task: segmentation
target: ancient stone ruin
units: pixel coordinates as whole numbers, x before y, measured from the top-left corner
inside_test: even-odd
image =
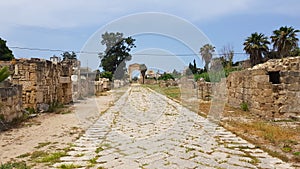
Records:
[[[42,111],[46,111],[52,104],[57,103],[66,104],[72,102],[72,87],[71,76],[73,72],[72,67],[72,61],[63,61],[58,63],[54,63],[50,61],[36,58],[29,59],[22,59],[11,61],[4,61],[0,62],[0,67],[7,66],[12,73],[10,80],[12,84],[21,86],[23,87],[18,89],[19,90],[11,93],[18,95],[13,98],[14,102],[22,103],[22,109],[28,109],[28,108]],[[3,100],[9,95],[1,95],[3,105]],[[6,119],[11,119],[11,116],[4,115]],[[19,96],[18,93],[22,93],[21,98],[17,97]],[[6,105],[6,109],[8,108]]]
[[[269,60],[268,62],[256,66],[251,69],[231,73],[227,79],[228,99],[228,103],[233,106],[237,107],[244,103],[248,105],[251,111],[256,113],[264,117],[269,118],[279,117],[283,118],[292,117],[296,117],[300,115],[300,67],[299,69],[300,61],[300,57],[293,57],[291,58],[277,59]]]
[[[11,122],[13,119],[18,118],[23,114],[21,114],[22,108],[22,85],[13,85],[7,82],[5,82],[1,84],[0,89],[0,123],[4,121]],[[0,126],[1,127],[1,123]]]
[[[263,64],[258,65],[252,68],[230,73],[226,80],[226,90],[222,91],[226,95],[228,104],[234,107],[239,107],[243,104],[247,105],[250,110],[262,117],[268,119],[281,118],[279,119],[292,118],[296,118],[300,116],[300,67],[300,57],[289,57],[291,58],[275,59],[270,60]],[[220,85],[217,83],[211,83],[203,81],[197,81],[198,93],[198,98],[202,100],[209,100],[214,97],[218,98],[222,92],[212,92],[221,87],[214,87]]]

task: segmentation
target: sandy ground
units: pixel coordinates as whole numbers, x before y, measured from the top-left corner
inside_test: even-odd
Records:
[[[88,126],[92,124],[102,112],[108,109],[115,99],[112,92],[108,92],[103,96],[99,96],[95,98],[91,98],[77,102],[70,106],[69,109],[72,110],[70,113],[63,114],[47,113],[41,114],[36,117],[23,122],[21,126],[0,133],[0,164],[5,163],[9,161],[27,161],[16,157],[27,153],[31,153],[35,151],[54,151],[65,148],[78,138]]]

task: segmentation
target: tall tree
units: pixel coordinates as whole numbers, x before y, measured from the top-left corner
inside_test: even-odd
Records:
[[[243,45],[244,45],[244,49],[246,53],[250,55],[250,58],[251,66],[253,66],[262,62],[263,60],[263,56],[269,51],[268,44],[270,44],[267,37],[264,34],[255,32],[256,33],[252,33],[245,41]]]
[[[191,63],[189,63],[189,68],[192,73],[195,74],[197,73],[197,67],[195,59],[193,60],[193,64]]]
[[[65,52],[62,54],[61,54],[63,58],[63,60],[77,60],[77,58],[76,53],[72,51],[71,53],[69,52]]]
[[[136,47],[134,43],[135,41],[136,40],[131,37],[124,38],[122,33],[116,32],[118,33],[112,33],[104,32],[106,33],[102,34],[102,39],[101,43],[102,45],[106,45],[106,49],[104,53],[100,53],[99,56],[101,60],[101,64],[100,65],[103,69],[105,71],[110,72],[115,75],[113,76],[117,79],[122,79],[124,76],[126,69],[126,63],[124,62],[131,60],[131,56],[129,52],[130,52],[132,48]]]
[[[291,51],[298,47],[298,40],[300,40],[296,37],[299,30],[297,30],[292,27],[291,27],[283,26],[285,27],[281,27],[277,30],[275,30],[274,29],[273,34],[271,37],[273,45],[274,50],[278,51],[277,52],[277,56],[280,58],[286,57],[291,54]]]
[[[0,60],[5,61],[9,61],[13,59],[14,59],[14,57],[11,50],[7,47],[6,42],[4,39],[3,41],[0,37]]]
[[[212,59],[212,56],[215,51],[215,47],[209,44],[205,44],[204,46],[200,48],[200,53],[202,57],[202,60],[206,61],[205,62],[205,69],[208,70],[208,66]]]
[[[143,79],[142,80],[142,84],[144,84],[145,75],[147,70],[147,68],[145,64],[141,64],[140,67],[140,71]]]

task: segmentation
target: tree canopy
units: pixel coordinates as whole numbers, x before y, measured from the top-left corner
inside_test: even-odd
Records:
[[[136,47],[134,43],[135,41],[136,40],[131,37],[123,38],[123,33],[115,32],[117,33],[110,32],[112,33],[104,32],[106,33],[102,34],[102,39],[101,44],[106,46],[106,50],[102,53],[99,54],[101,61],[100,67],[102,67],[104,71],[111,72],[114,76],[115,79],[122,79],[124,76],[126,69],[126,63],[124,62],[131,60],[131,56],[129,52],[130,52],[132,48]]]
[[[253,66],[257,64],[262,63],[263,59],[263,56],[267,54],[269,50],[268,45],[270,42],[268,41],[268,37],[261,33],[254,32],[256,33],[252,33],[245,41],[243,45],[244,45],[244,51],[250,55],[250,58],[251,66]]]
[[[140,67],[140,71],[143,79],[141,80],[143,80],[142,83],[143,85],[144,83],[145,76],[147,69],[147,68],[145,64],[141,64]]]
[[[11,50],[7,47],[6,42],[4,39],[3,41],[0,37],[0,60],[5,61],[9,61],[15,58],[14,57],[14,56]]]
[[[202,60],[206,61],[205,62],[205,69],[208,70],[208,66],[212,59],[213,54],[215,51],[215,47],[209,44],[205,44],[204,46],[200,48],[200,53],[202,57]]]
[[[271,38],[273,44],[273,48],[276,52],[277,56],[277,58],[281,58],[286,57],[290,55],[292,51],[295,51],[298,46],[298,40],[300,40],[296,37],[297,35],[297,34],[300,30],[297,30],[292,27],[291,27],[283,26],[285,27],[281,27],[277,30],[274,30],[272,35]]]
[[[69,52],[65,52],[62,54],[61,54],[63,58],[63,60],[77,60],[77,56],[76,53],[72,51],[71,53]]]

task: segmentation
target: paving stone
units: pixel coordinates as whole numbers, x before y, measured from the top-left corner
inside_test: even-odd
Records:
[[[253,145],[213,122],[200,116],[186,108],[162,95],[142,87],[133,85],[126,91],[124,95],[95,122],[86,131],[74,144],[73,150],[68,152],[68,156],[60,158],[61,162],[53,165],[54,168],[62,164],[69,164],[74,163],[86,168],[90,159],[97,158],[97,163],[93,168],[103,167],[106,168],[118,168],[122,169],[131,168],[217,168],[229,168],[233,169],[252,168],[292,168],[290,164],[286,163],[279,159],[272,157],[262,150],[257,148]]]

